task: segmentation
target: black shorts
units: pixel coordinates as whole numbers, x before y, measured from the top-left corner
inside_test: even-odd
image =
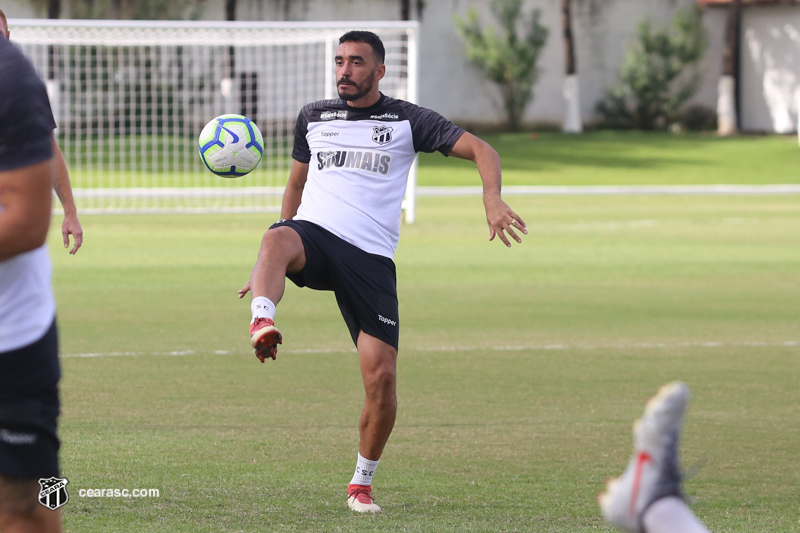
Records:
[[[301,237],[306,252],[306,266],[299,272],[285,275],[299,287],[333,291],[353,341],[357,345],[358,334],[362,331],[381,340],[397,349],[399,345],[399,319],[395,263],[387,257],[366,252],[317,225],[308,221],[280,220],[269,229],[284,226],[294,229]]]
[[[8,352],[0,353],[0,475],[24,478],[59,477],[58,451],[60,444],[57,434],[57,419],[60,409],[58,386],[60,371],[58,356],[58,335],[55,319],[45,335],[33,344]]]

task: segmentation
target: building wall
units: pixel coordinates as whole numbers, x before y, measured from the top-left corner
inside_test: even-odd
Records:
[[[482,23],[495,25],[488,0],[426,0],[421,15],[412,9],[412,17],[420,20],[419,104],[432,108],[459,123],[498,126],[505,122],[501,98],[497,88],[465,59],[464,45],[454,25],[454,16],[464,16],[473,5],[477,8]],[[655,23],[667,24],[679,7],[694,5],[694,0],[573,0],[573,27],[582,101],[582,115],[585,122],[595,121],[595,104],[617,80],[617,70],[625,55],[626,46],[636,38],[637,23],[647,16]],[[400,2],[396,0],[356,0],[333,2],[329,0],[238,0],[237,19],[254,18],[260,20],[398,20],[400,16]],[[525,13],[538,8],[542,14],[541,22],[550,29],[547,43],[541,53],[539,63],[542,73],[536,86],[534,100],[526,110],[523,121],[529,124],[545,124],[560,125],[565,107],[562,95],[564,64],[560,14],[560,0],[525,0],[524,6]],[[224,0],[208,0],[204,16],[212,19],[224,17]],[[712,108],[716,106],[716,78],[700,102]]]
[[[796,131],[798,126],[798,107],[800,103],[800,6],[775,5],[758,8],[748,7],[743,12],[741,79],[742,101],[746,102],[741,111],[742,128],[749,130],[789,133]]]
[[[741,126],[745,129],[781,132],[796,131],[800,87],[800,5],[750,6],[744,10],[742,38],[741,92]],[[489,0],[425,0],[423,13],[417,13],[417,0],[411,0],[412,18],[420,20],[419,104],[436,110],[457,122],[465,124],[500,125],[504,120],[499,91],[465,60],[463,44],[454,26],[453,16],[466,14],[472,5],[476,5],[483,23],[494,23]],[[666,26],[678,8],[695,4],[695,0],[572,0],[573,28],[580,85],[582,118],[586,124],[596,120],[595,107],[606,89],[616,84],[618,71],[627,47],[636,37],[637,24],[646,16],[656,25]],[[239,0],[236,15],[239,20],[341,21],[400,20],[400,0]],[[564,110],[562,91],[564,72],[559,0],[525,0],[524,9],[541,9],[543,22],[550,30],[548,41],[541,54],[539,64],[543,71],[535,89],[534,101],[526,110],[523,120],[530,125],[552,124],[560,126]],[[704,23],[709,35],[709,47],[698,68],[703,76],[702,85],[692,102],[716,109],[717,85],[721,69],[727,11],[724,7],[710,7],[705,10]],[[4,9],[11,18],[37,16],[27,0],[5,0]],[[224,0],[206,0],[199,18],[207,20],[224,20]],[[69,0],[62,0],[65,5],[63,17],[69,17]]]

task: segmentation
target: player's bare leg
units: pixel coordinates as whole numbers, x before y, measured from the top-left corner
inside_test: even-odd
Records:
[[[60,509],[53,511],[38,504],[30,514],[12,514],[0,515],[0,530],[4,533],[62,533]]]
[[[372,460],[380,459],[381,454],[394,426],[397,409],[396,382],[396,366],[397,352],[392,346],[361,331],[358,340],[358,349],[362,378],[365,388],[365,400],[360,419],[360,442],[359,451],[363,456]]]
[[[365,389],[365,400],[360,418],[360,434],[359,457],[356,473],[348,488],[348,507],[359,512],[377,512],[382,509],[373,501],[371,494],[371,484],[372,476],[395,423],[397,408],[396,385],[396,366],[397,352],[392,346],[362,331],[358,339],[358,349],[361,371]]]
[[[30,479],[11,478],[0,476],[0,530],[4,533],[62,533],[60,508],[54,511],[39,504],[37,500],[40,487],[37,481]]]
[[[282,335],[273,323],[275,307],[282,298],[285,291],[285,276],[287,272],[296,272],[302,269],[306,261],[305,252],[301,238],[293,229],[284,226],[268,230],[263,236],[258,258],[251,274],[249,286],[253,300],[253,320],[250,327],[251,344],[255,349],[256,355],[263,363],[266,357],[276,358],[278,344],[282,343]],[[240,297],[245,296],[247,285],[240,293]]]
[[[250,282],[250,288],[253,298],[261,296],[268,298],[277,305],[285,293],[285,273],[290,272],[298,272],[305,266],[306,258],[302,240],[295,230],[286,226],[282,226],[268,230],[263,236],[258,258],[252,272]]]

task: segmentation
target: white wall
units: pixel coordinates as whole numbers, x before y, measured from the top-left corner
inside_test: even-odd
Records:
[[[35,18],[41,15],[35,11],[33,7],[30,3],[23,0],[4,0],[0,7],[8,18]]]
[[[741,72],[742,100],[748,103],[743,107],[741,119],[743,129],[787,133],[796,131],[798,122],[798,101],[800,97],[800,6],[771,6],[758,9],[746,8],[743,13],[742,55]]]

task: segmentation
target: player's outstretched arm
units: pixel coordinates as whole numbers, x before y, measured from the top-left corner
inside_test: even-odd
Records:
[[[56,167],[56,173],[53,187],[63,207],[64,213],[64,219],[62,223],[62,234],[64,247],[68,249],[70,242],[69,235],[72,235],[75,243],[69,253],[74,255],[82,245],[83,241],[83,231],[77,213],[77,209],[74,200],[67,166],[62,152],[54,137],[52,144],[53,145],[54,163]]]
[[[489,241],[493,240],[496,235],[507,247],[511,246],[508,236],[520,244],[522,240],[518,233],[527,234],[526,223],[501,199],[501,168],[499,155],[488,143],[469,133],[465,132],[456,143],[449,155],[474,161],[483,182],[483,198],[490,234]]]
[[[309,168],[309,164],[300,162],[295,160],[291,169],[284,194],[281,211],[281,219],[292,219],[296,214],[301,201],[302,194],[307,179]]]
[[[39,247],[45,242],[50,222],[50,212],[52,208],[52,197],[53,163],[51,158],[43,162],[13,170],[0,172],[0,246],[0,262]]]

